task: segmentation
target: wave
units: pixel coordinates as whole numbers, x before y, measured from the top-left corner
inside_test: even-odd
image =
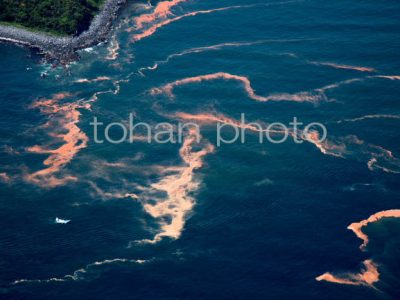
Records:
[[[17,156],[21,155],[21,152],[17,149],[14,148],[14,147],[7,145],[2,145],[4,146],[0,147],[3,152],[9,155],[13,156]]]
[[[394,209],[392,210],[382,211],[374,214],[372,215],[367,219],[356,223],[352,223],[352,224],[348,226],[348,229],[353,231],[356,235],[359,238],[363,241],[362,245],[359,247],[363,250],[365,250],[366,246],[367,246],[369,241],[368,237],[362,230],[362,228],[367,226],[371,223],[377,222],[383,218],[400,218],[400,210],[398,209]]]
[[[118,41],[115,35],[111,38],[111,39],[109,47],[107,49],[108,53],[106,57],[105,56],[106,60],[115,60],[118,58],[119,54],[120,46]]]
[[[372,73],[378,71],[375,69],[370,67],[358,66],[343,64],[331,62],[326,62],[316,61],[300,58],[297,54],[293,53],[287,53],[292,57],[300,60],[304,63],[319,66],[324,66],[333,68],[338,69],[351,70],[355,71]]]
[[[208,143],[203,144],[199,151],[194,151],[195,145],[200,146],[198,143],[200,137],[198,132],[192,129],[185,138],[179,153],[186,166],[182,167],[178,172],[175,167],[172,171],[174,173],[165,177],[158,182],[151,185],[150,189],[141,196],[141,201],[144,201],[143,206],[145,211],[153,217],[160,220],[160,226],[161,230],[152,240],[148,239],[139,241],[143,243],[154,243],[159,242],[162,238],[167,237],[177,240],[180,236],[184,227],[188,213],[192,210],[195,204],[195,200],[191,194],[199,189],[199,182],[195,177],[195,171],[203,166],[203,157],[214,151],[214,147]],[[159,192],[163,192],[166,197],[159,198]]]
[[[275,43],[296,42],[308,40],[314,40],[312,39],[277,39],[273,40],[260,40],[252,42],[230,42],[207,46],[201,47],[197,47],[189,49],[176,53],[169,55],[166,59],[155,62],[152,66],[145,67],[139,68],[139,73],[144,77],[143,70],[149,70],[151,71],[157,69],[160,65],[167,64],[171,59],[195,53],[200,53],[208,51],[214,51],[219,50],[226,47],[239,47],[256,45],[268,43]],[[320,66],[326,66],[334,68],[339,69],[353,70],[361,72],[377,72],[377,70],[373,68],[341,64],[325,62],[312,61],[308,60],[304,60],[305,63]],[[385,78],[393,80],[399,80],[400,76],[382,76],[378,75],[373,77],[381,78]],[[295,58],[300,59],[296,54],[292,53],[281,53],[280,55],[286,55]]]
[[[374,284],[379,281],[379,276],[380,276],[377,265],[374,261],[370,260],[366,260],[363,262],[364,268],[360,273],[346,273],[338,275],[334,275],[328,272],[321,275],[316,278],[317,281],[324,281],[341,284],[352,285],[360,285],[375,288]]]
[[[342,69],[351,70],[362,72],[375,72],[377,71],[373,68],[367,67],[356,66],[341,64],[327,62],[309,61],[307,62],[314,65],[322,66],[326,66],[338,69]]]
[[[174,98],[173,90],[179,86],[196,83],[200,83],[204,81],[221,80],[232,80],[237,81],[241,83],[249,98],[258,102],[279,101],[307,102],[314,103],[324,100],[329,101],[323,92],[323,89],[327,89],[327,87],[317,90],[313,92],[301,92],[293,94],[285,93],[279,93],[272,94],[268,96],[261,96],[256,94],[254,89],[252,88],[250,80],[246,77],[223,72],[219,72],[217,73],[209,74],[186,78],[169,83],[159,88],[153,88],[149,91],[151,95],[166,94],[169,98]]]
[[[110,259],[101,261],[97,261],[93,263],[88,264],[83,268],[77,270],[70,274],[60,277],[55,277],[47,279],[22,279],[16,280],[11,284],[13,285],[39,283],[52,283],[74,281],[78,281],[85,280],[90,278],[91,273],[97,273],[92,269],[107,265],[120,263],[127,264],[125,263],[138,264],[142,264],[147,263],[152,261],[152,259],[148,260],[140,260],[120,258],[116,258],[114,259]]]
[[[26,148],[27,152],[38,154],[49,154],[49,157],[42,163],[47,167],[41,170],[31,174],[27,174],[24,178],[28,181],[43,187],[53,187],[64,184],[68,182],[77,180],[77,178],[72,176],[66,176],[59,178],[55,176],[63,167],[69,163],[80,150],[86,147],[89,139],[83,131],[77,125],[80,119],[79,108],[87,108],[87,104],[73,103],[60,103],[62,99],[71,97],[72,95],[68,93],[60,93],[54,95],[52,99],[39,100],[32,105],[32,108],[37,108],[43,113],[53,116],[42,128],[46,129],[55,127],[60,133],[50,132],[49,136],[60,139],[64,142],[61,146],[55,149],[38,145]]]
[[[348,122],[355,122],[362,121],[370,119],[400,119],[400,115],[379,114],[378,114],[373,114],[375,115],[365,115],[360,117],[345,119],[333,122],[338,124]]]
[[[0,181],[4,182],[5,183],[9,183],[11,180],[10,176],[6,173],[5,172],[1,172],[0,175]]]
[[[106,76],[100,76],[98,77],[97,77],[93,79],[88,79],[84,78],[76,80],[75,83],[94,83],[98,82],[107,81],[111,80],[111,78]]]
[[[400,80],[400,76],[396,75],[377,75],[372,77],[376,78],[380,78],[392,80]]]
[[[261,186],[269,186],[274,184],[274,180],[273,182],[272,180],[268,178],[265,178],[261,180],[254,183],[254,185],[258,187]]]
[[[333,83],[334,84],[330,84],[318,89],[315,90],[319,91],[324,92],[328,90],[335,89],[341,87],[341,86],[351,84],[355,82],[361,82],[365,80],[365,78],[353,78],[349,79]]]
[[[399,80],[400,76],[379,75],[372,75],[374,76],[370,76],[355,78],[353,78],[337,82],[330,84],[318,89],[315,89],[316,92],[321,92],[319,93],[325,94],[325,92],[329,90],[338,88],[344,85],[353,84],[351,83],[358,82],[362,82],[369,79],[381,78],[385,79],[394,80]]]
[[[359,191],[372,191],[374,190],[385,193],[388,191],[384,185],[377,183],[355,183],[351,185],[344,187],[343,190],[346,191],[352,192]]]
[[[258,45],[268,43],[275,43],[294,42],[303,41],[304,39],[280,39],[276,40],[259,40],[251,42],[231,42],[223,43],[207,46],[191,48],[180,52],[174,53],[168,56],[163,60],[157,61],[151,66],[139,68],[138,73],[144,77],[143,71],[146,70],[152,71],[157,69],[161,65],[169,63],[172,59],[195,53],[201,53],[209,51],[216,51],[224,48],[235,47],[242,47],[247,46]],[[285,53],[285,55],[291,55],[286,53]]]

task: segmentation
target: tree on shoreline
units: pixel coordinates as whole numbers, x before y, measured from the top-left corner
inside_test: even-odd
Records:
[[[92,19],[99,9],[104,1],[102,0],[0,0],[0,21],[21,25],[29,28],[69,35],[77,35],[88,28]]]

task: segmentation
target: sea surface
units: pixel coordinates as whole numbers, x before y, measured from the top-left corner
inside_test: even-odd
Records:
[[[400,299],[400,211],[400,97],[400,2],[395,0],[280,1],[260,0],[172,0],[160,2],[129,1],[111,34],[110,41],[80,52],[81,60],[63,68],[43,63],[37,53],[15,45],[0,44],[0,299],[370,299]],[[259,142],[259,127],[239,125],[242,115],[248,123],[257,122],[265,127],[274,122],[288,124],[296,118],[305,125],[317,121],[327,127],[327,139],[318,142],[323,133],[317,126],[297,144],[292,130],[284,143]],[[122,124],[128,126],[131,118],[134,123],[145,122],[152,130],[179,126],[179,122],[194,122],[202,127],[199,143],[193,130],[185,128],[179,142],[162,144],[146,141],[145,128],[138,126],[131,139],[115,142],[123,137]],[[233,123],[246,130],[245,141],[218,145],[217,130],[228,140],[234,136]],[[95,137],[93,118],[102,123]],[[107,133],[114,143],[105,140],[105,127],[113,122]],[[282,132],[275,132],[274,138],[282,138]]]

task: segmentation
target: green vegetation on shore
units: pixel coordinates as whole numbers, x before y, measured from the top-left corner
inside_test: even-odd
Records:
[[[99,10],[104,0],[0,0],[0,21],[4,24],[17,25],[30,29],[49,32],[55,34],[77,35],[88,28],[93,17]]]

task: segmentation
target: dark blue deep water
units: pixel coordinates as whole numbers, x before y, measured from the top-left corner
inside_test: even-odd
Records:
[[[81,60],[64,69],[41,63],[39,56],[27,49],[5,43],[0,46],[0,299],[400,299],[400,224],[398,220],[400,202],[400,2],[395,0],[280,1],[260,0],[176,0],[162,3],[130,1],[112,32],[110,42],[80,52]],[[302,123],[321,122],[328,130],[327,139],[319,144],[315,140],[322,131],[313,131],[308,141],[298,144],[290,137],[283,143],[257,142],[258,133],[247,130],[245,143],[216,145],[217,120],[230,124],[239,120],[243,112],[249,122],[258,122],[264,126],[273,122],[290,123],[295,116]],[[148,143],[143,140],[144,128],[138,129],[132,142],[96,144],[92,124],[94,116],[104,124],[97,137],[104,138],[104,127],[114,121],[128,125],[131,112],[135,122],[146,122],[153,128],[160,122],[194,121],[201,125],[201,141],[197,143],[190,132],[185,131],[181,143]],[[364,242],[346,227],[352,223],[368,219],[371,215],[389,210],[388,217],[364,225],[361,232],[370,239],[363,252],[359,246]],[[108,133],[115,140],[122,136],[121,128],[114,126]],[[226,125],[221,131],[226,139],[233,136],[234,130]],[[329,280],[315,280],[324,273]]]

